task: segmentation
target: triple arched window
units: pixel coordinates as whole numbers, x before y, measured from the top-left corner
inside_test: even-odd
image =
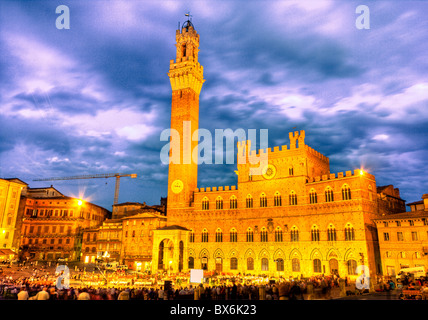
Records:
[[[200,242],[208,242],[209,238],[209,234],[207,230],[208,229],[204,229],[202,232],[202,238],[201,236],[202,240],[201,238],[202,241]]]
[[[232,228],[230,232],[230,242],[237,242],[237,230],[234,228]]]
[[[293,191],[291,191],[289,195],[289,204],[292,205],[297,205],[297,196],[295,192]]]
[[[334,241],[332,242],[336,241],[337,237],[336,234],[336,230],[334,226],[333,225],[329,225],[328,229],[327,230],[328,241]]]
[[[253,198],[249,193],[246,198],[246,208],[253,208]]]
[[[252,229],[250,228],[248,228],[246,234],[246,238],[247,242],[253,242],[254,240],[254,234]]]
[[[260,197],[260,207],[267,207],[267,198],[265,193],[262,193]]]
[[[317,202],[317,194],[315,190],[316,189],[311,189],[309,195],[309,200],[310,204],[316,204]]]
[[[277,191],[274,195],[274,206],[282,206],[282,201],[281,194],[278,192]]]
[[[333,202],[334,200],[334,196],[333,191],[331,187],[327,187],[325,190],[325,201],[328,202]]]
[[[217,196],[216,203],[216,209],[219,210],[223,209],[223,199],[219,196],[218,198]]]
[[[260,235],[260,241],[263,242],[268,242],[268,233],[265,227],[264,226],[261,230]]]
[[[230,209],[237,209],[237,199],[235,195],[233,195],[230,199]]]
[[[352,225],[348,223],[345,227],[345,241],[354,241],[355,239],[355,233],[354,229]]]
[[[320,240],[320,232],[318,227],[314,225],[311,229],[311,241],[314,242],[319,242]]]
[[[216,238],[215,238],[216,240],[214,241],[219,242],[223,242],[223,234],[220,228],[219,227],[216,231],[216,236],[215,234]]]
[[[293,226],[290,232],[290,241],[293,242],[298,242],[299,240],[299,232],[296,226]]]
[[[345,184],[342,188],[342,200],[351,200],[351,190],[349,186]]]
[[[209,199],[206,197],[204,197],[202,201],[202,210],[209,210]]]
[[[283,242],[283,233],[282,231],[278,226],[275,230],[275,242]]]

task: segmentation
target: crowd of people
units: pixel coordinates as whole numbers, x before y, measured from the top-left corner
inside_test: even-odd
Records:
[[[342,278],[337,275],[321,275],[303,279],[296,279],[278,278],[274,280],[268,277],[242,276],[211,276],[205,284],[196,285],[190,283],[188,277],[178,274],[171,276],[164,274],[137,274],[123,271],[107,273],[100,271],[87,272],[81,269],[74,269],[70,277],[70,286],[58,286],[58,273],[50,271],[45,267],[21,266],[17,271],[27,271],[25,275],[16,275],[15,271],[0,275],[0,299],[37,300],[297,300],[330,299],[345,295],[355,294],[355,282],[350,282],[348,278]],[[406,288],[415,288],[421,291],[421,297],[425,300],[428,296],[428,278],[414,279],[406,277],[401,280],[399,286]],[[377,291],[388,291],[396,289],[396,283],[390,278],[379,278],[376,284]]]
[[[87,273],[79,271],[73,274],[71,286],[58,289],[57,282],[58,274],[46,272],[42,272],[37,268],[33,268],[30,276],[14,277],[10,275],[2,277],[0,281],[0,297],[4,299],[33,300],[186,300],[260,300],[309,299],[314,298],[331,299],[331,289],[339,287],[339,276],[320,276],[302,280],[277,279],[274,283],[267,278],[259,278],[223,277],[211,277],[208,283],[197,285],[191,284],[182,277],[176,277],[171,285],[165,285],[165,275],[147,275],[143,277],[136,277],[135,275],[114,273],[109,276],[101,273]],[[111,284],[119,281],[125,285],[116,286]],[[151,285],[141,285],[141,283],[154,283]],[[347,286],[347,278],[343,279]]]

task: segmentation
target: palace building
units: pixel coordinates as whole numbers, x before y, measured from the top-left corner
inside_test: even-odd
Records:
[[[75,198],[66,196],[51,186],[46,188],[31,188],[25,187],[21,199],[20,210],[22,210],[22,218],[19,235],[20,251],[21,258],[32,258],[42,261],[54,261],[61,258],[73,261],[79,260],[81,254],[83,230],[93,228],[99,226],[111,213],[106,209],[91,203]]]
[[[21,193],[27,185],[26,183],[18,179],[0,179],[0,254],[0,260],[14,259],[18,251],[19,245],[16,240],[19,234],[20,220],[21,222],[19,208]]]
[[[404,201],[400,198],[398,189],[379,188],[373,175],[359,168],[343,172],[331,173],[328,158],[305,143],[305,130],[289,133],[290,144],[263,150],[252,150],[250,141],[238,142],[237,184],[230,186],[214,186],[206,188],[198,188],[197,181],[198,164],[190,160],[191,151],[198,150],[197,141],[186,140],[199,128],[199,97],[204,81],[203,68],[198,61],[199,35],[191,22],[187,20],[176,34],[176,59],[170,61],[169,76],[172,88],[171,127],[179,135],[171,136],[171,146],[178,145],[182,147],[180,157],[172,160],[169,165],[167,208],[167,226],[154,230],[152,272],[167,270],[174,272],[187,271],[194,268],[218,273],[247,274],[294,277],[328,274],[356,277],[358,265],[368,265],[371,275],[382,271],[375,219],[404,209]],[[261,156],[267,156],[267,162],[255,173],[250,171]],[[379,200],[381,192],[389,194]],[[185,122],[191,126],[184,126]]]
[[[423,267],[428,271],[428,194],[424,194],[421,201],[406,204],[410,207],[410,212],[403,212],[392,215],[388,215],[377,218],[374,220],[377,226],[383,274],[393,276],[399,273],[402,268]]]

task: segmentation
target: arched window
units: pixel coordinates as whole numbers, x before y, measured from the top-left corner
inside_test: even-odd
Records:
[[[202,242],[208,242],[209,238],[209,234],[207,230],[208,229],[204,229],[202,232]]]
[[[315,190],[316,189],[311,189],[309,195],[310,204],[316,204],[317,202],[317,194]]]
[[[254,259],[252,257],[248,257],[247,260],[247,270],[254,270]]]
[[[269,266],[268,259],[266,258],[262,258],[261,261],[261,271],[267,271],[269,270]]]
[[[220,228],[219,227],[216,231],[216,238],[215,238],[216,240],[214,241],[219,242],[223,242],[223,234]]]
[[[232,230],[231,228],[230,235],[230,242],[237,242],[237,231],[234,227]]]
[[[277,271],[284,271],[284,260],[282,258],[278,258],[275,262],[276,262]]]
[[[357,275],[357,262],[354,260],[349,260],[347,261],[348,271],[348,275]]]
[[[283,242],[283,233],[280,227],[277,227],[275,230],[275,242]]]
[[[311,229],[311,241],[315,242],[319,242],[320,240],[320,236],[319,229],[318,227],[314,225]]]
[[[300,272],[300,262],[298,258],[293,258],[292,261],[292,272]]]
[[[295,192],[293,191],[291,191],[289,195],[289,204],[292,205],[297,205],[297,196]]]
[[[219,210],[223,209],[223,199],[219,196],[218,198],[217,196],[216,203],[216,209]]]
[[[235,195],[233,195],[230,199],[230,209],[237,209],[237,199]]]
[[[89,249],[90,251],[89,247],[86,247],[85,250],[86,253],[89,253]]]
[[[299,232],[296,226],[293,226],[290,232],[290,241],[293,242],[298,242],[299,240]]]
[[[189,242],[193,243],[195,240],[195,234],[193,230],[191,230],[189,234]]]
[[[353,226],[348,223],[345,227],[345,241],[354,241],[355,239],[355,232]]]
[[[334,201],[333,190],[332,191],[331,187],[327,187],[325,191],[325,201],[328,202],[332,202]]]
[[[332,242],[336,241],[337,237],[336,236],[336,230],[334,226],[333,225],[329,225],[328,230],[327,228],[328,241],[334,241]]]
[[[274,206],[282,206],[282,201],[281,194],[278,192],[277,191],[274,195]]]
[[[253,242],[254,240],[254,234],[251,228],[248,228],[246,234],[246,238],[247,242]]]
[[[314,259],[313,262],[313,272],[315,273],[319,273],[323,272],[321,270],[321,260],[317,259]]]
[[[342,200],[350,200],[351,198],[351,190],[349,186],[345,184],[342,188]]]
[[[206,197],[204,197],[202,201],[202,210],[209,210],[209,199]]]
[[[230,260],[230,269],[233,270],[237,270],[238,268],[238,259],[236,257],[232,257]]]
[[[246,207],[249,208],[253,208],[253,199],[251,195],[249,193],[246,198]]]
[[[265,193],[262,193],[260,197],[260,207],[267,207],[267,198]]]
[[[188,268],[190,269],[194,269],[194,257],[189,257],[188,260]]]
[[[264,226],[261,230],[260,235],[260,241],[263,242],[268,242],[268,233],[265,227]]]

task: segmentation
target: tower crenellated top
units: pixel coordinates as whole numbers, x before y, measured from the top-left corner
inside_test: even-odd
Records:
[[[205,81],[203,78],[203,68],[198,61],[199,45],[199,36],[190,20],[188,20],[183,24],[182,28],[176,31],[176,59],[170,61],[170,69],[168,75],[170,79],[172,90],[175,91],[181,90],[189,88],[199,95],[203,84]]]

